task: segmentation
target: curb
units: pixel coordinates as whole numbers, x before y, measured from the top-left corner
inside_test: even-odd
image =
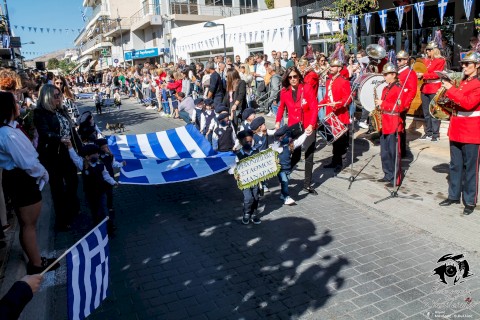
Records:
[[[54,221],[53,206],[49,184],[47,184],[42,192],[42,207],[40,216],[37,226],[37,241],[41,255],[49,257],[55,254],[53,251],[55,234],[54,229]],[[54,286],[54,272],[50,272],[45,274],[41,288],[27,305],[21,315],[19,319],[36,319],[40,320],[45,319],[52,319],[49,315],[53,314]],[[22,278],[26,273],[26,260],[19,241],[19,224],[16,222],[15,232],[10,237],[10,246],[5,266],[4,280],[0,289],[0,296],[3,296],[10,288],[14,282]]]

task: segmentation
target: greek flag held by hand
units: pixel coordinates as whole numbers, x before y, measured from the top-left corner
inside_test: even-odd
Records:
[[[120,171],[120,182],[126,184],[163,184],[193,180],[209,176],[227,170],[235,164],[235,154],[231,152],[215,152],[210,144],[194,125],[189,124],[185,126],[160,132],[134,135],[127,135],[109,136],[108,141],[109,148],[117,161],[125,161],[126,165]]]
[[[109,269],[109,257],[108,238],[106,225],[107,217],[68,251],[67,259],[68,317],[71,320],[80,320],[84,319],[94,311],[107,296]]]

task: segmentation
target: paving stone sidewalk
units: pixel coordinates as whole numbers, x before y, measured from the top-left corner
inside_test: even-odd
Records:
[[[380,199],[384,194],[382,188],[366,190],[374,182],[360,181],[353,183],[352,193],[346,192],[348,181],[332,177],[322,169],[315,168],[315,177],[320,184],[318,197],[302,194],[300,190],[302,174],[301,167],[291,181],[291,193],[297,201],[297,206],[284,206],[279,198],[279,185],[275,179],[270,180],[271,191],[261,199],[262,224],[245,226],[240,223],[242,195],[231,176],[225,173],[186,183],[155,186],[141,186],[123,185],[115,190],[115,205],[119,230],[110,242],[111,268],[110,296],[89,319],[395,319],[439,319],[453,314],[480,320],[480,255],[455,241],[449,241],[448,235],[440,236],[423,227],[428,221],[416,213],[403,218],[389,212],[400,212],[402,204],[408,210],[430,204],[413,200],[390,200],[377,207],[363,202],[363,198]],[[162,118],[153,112],[125,100],[121,112],[95,117],[102,129],[108,121],[126,123],[128,134],[158,131],[181,125],[181,121]],[[474,275],[454,286],[440,283],[438,276],[432,274],[439,258],[448,253],[464,253]],[[47,319],[66,319],[65,266],[56,271],[55,308]],[[89,227],[89,217],[85,209],[78,221],[75,232],[56,234],[55,249],[60,253],[82,236]],[[323,163],[329,147],[324,147],[318,152],[317,165]],[[351,193],[361,195],[360,199],[352,197]],[[439,225],[450,220],[438,219]],[[452,211],[452,220],[458,216]],[[463,233],[461,229],[450,233]],[[391,210],[386,213],[383,206]]]

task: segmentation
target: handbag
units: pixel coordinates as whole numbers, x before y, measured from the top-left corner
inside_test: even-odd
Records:
[[[301,109],[301,119],[299,122],[288,127],[288,131],[290,132],[290,137],[295,140],[296,139],[301,136],[304,132],[305,131],[303,127],[303,116],[304,118],[302,102],[303,100],[303,89],[302,87],[301,101],[300,99]]]

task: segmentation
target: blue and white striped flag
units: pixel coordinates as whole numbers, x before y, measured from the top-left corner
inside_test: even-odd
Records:
[[[353,34],[356,35],[357,31],[358,16],[354,15],[350,18],[352,18],[352,26]]]
[[[425,3],[423,2],[417,2],[419,3],[415,3],[414,6],[417,12],[417,14],[420,26],[424,25],[423,24],[424,9]]]
[[[385,31],[386,33],[386,25],[387,13],[387,9],[378,11],[378,16],[379,14],[380,22],[384,33]]]
[[[69,250],[67,258],[68,316],[70,320],[82,320],[89,316],[100,304],[107,297],[109,270],[109,255],[108,238],[106,224],[108,218],[105,219]]]
[[[226,170],[235,165],[235,154],[231,152],[216,153],[210,144],[194,125],[189,124],[185,126],[156,133],[110,136],[108,139],[108,143],[114,157],[119,161],[126,161],[126,166],[121,169],[120,176],[120,182],[126,184],[163,184],[193,180],[209,176]]]
[[[440,16],[441,24],[443,24],[444,17],[445,11],[446,13],[446,8],[448,4],[448,0],[439,0],[438,3],[439,14]]]

